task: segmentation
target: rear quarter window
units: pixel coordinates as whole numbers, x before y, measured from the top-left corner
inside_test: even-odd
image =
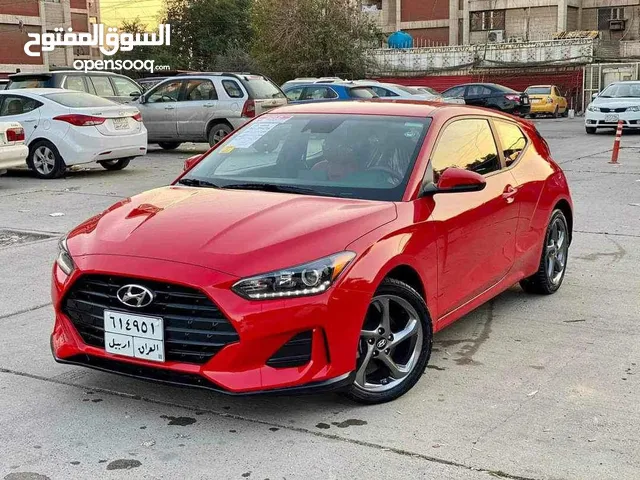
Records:
[[[376,98],[377,96],[374,91],[367,87],[356,87],[348,89],[348,93],[350,97],[355,98],[368,99],[372,98]]]

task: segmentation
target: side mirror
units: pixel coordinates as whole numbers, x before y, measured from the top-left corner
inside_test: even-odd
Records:
[[[184,166],[183,171],[187,171],[188,170],[198,162],[202,157],[202,155],[198,154],[200,155],[195,155],[186,159],[184,163]]]
[[[420,196],[425,196],[431,194],[444,193],[474,192],[483,190],[486,186],[486,182],[483,176],[475,172],[459,168],[450,167],[444,170],[440,176],[437,184],[429,183],[423,190]]]
[[[137,92],[132,92],[128,95],[134,99],[141,97],[141,92],[139,92],[135,91]]]
[[[592,99],[594,99],[599,95],[598,93],[594,93],[593,95],[592,93]]]

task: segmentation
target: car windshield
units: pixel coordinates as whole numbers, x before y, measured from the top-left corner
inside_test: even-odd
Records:
[[[613,84],[607,87],[599,96],[605,98],[640,98],[640,83],[620,83],[618,84]]]
[[[52,77],[48,76],[35,76],[33,77],[21,77],[17,79],[12,79],[7,88],[12,90],[14,89],[37,88],[44,88],[53,87],[53,81]]]
[[[364,115],[268,114],[260,117],[225,140],[181,179],[180,183],[188,185],[225,188],[253,189],[338,197],[394,201],[401,200],[418,153],[430,123],[430,119],[406,117]]]
[[[526,93],[530,95],[548,95],[552,92],[550,87],[530,87],[526,89]]]
[[[440,95],[440,93],[434,89],[429,87],[414,87],[416,88],[418,92],[424,92],[429,93],[433,95],[438,96]]]
[[[285,98],[285,95],[280,90],[280,89],[268,80],[259,76],[248,76],[246,77],[242,77],[242,82],[252,98],[257,99]]]
[[[395,85],[396,88],[401,91],[407,93],[411,95],[422,95],[426,92],[421,92],[415,89],[399,85]]]
[[[44,95],[42,96],[67,107],[77,108],[86,107],[97,107],[118,105],[116,103],[110,100],[82,92],[68,91],[70,92],[53,93]]]

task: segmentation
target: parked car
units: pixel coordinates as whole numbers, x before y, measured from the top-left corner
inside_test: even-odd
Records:
[[[497,110],[518,116],[525,116],[529,114],[531,106],[528,95],[498,84],[488,83],[473,83],[455,86],[447,90],[442,93],[443,97],[462,99],[468,105],[483,107]]]
[[[284,90],[289,87],[296,85],[306,84],[311,83],[329,83],[342,82],[347,80],[336,77],[300,77],[295,79],[288,81],[281,85],[281,89]]]
[[[7,79],[0,79],[0,90],[2,90],[6,89],[9,82],[9,80]]]
[[[539,85],[528,87],[525,91],[529,98],[531,104],[530,115],[533,118],[538,115],[543,114],[550,115],[556,118],[560,116],[566,117],[568,114],[568,103],[565,97],[561,95],[557,86],[553,85]]]
[[[398,84],[367,80],[357,80],[355,83],[371,88],[380,98],[405,98],[413,100],[443,101],[440,94],[434,95],[431,93],[414,89]]]
[[[107,170],[119,170],[125,168],[132,158],[146,154],[147,144],[147,134],[138,108],[119,104],[90,94],[62,89],[36,88],[35,89],[7,90],[0,92],[0,119],[5,121],[20,122],[24,128],[25,141],[29,148],[27,165],[39,178],[55,178],[64,174],[66,167],[86,163],[98,163]]]
[[[287,87],[284,92],[290,103],[307,103],[328,101],[347,100],[369,99],[378,97],[371,87],[354,82],[336,82],[328,84],[318,83],[303,84]]]
[[[0,121],[0,174],[6,173],[6,170],[26,165],[26,158],[28,154],[28,149],[25,143],[25,133],[20,123],[7,121]]]
[[[108,72],[92,71],[88,73],[76,70],[59,70],[50,72],[34,73],[18,73],[9,76],[10,81],[7,87],[8,91],[27,88],[61,88],[89,93],[120,103],[130,103],[142,94],[142,88],[135,81],[126,76]]]
[[[232,131],[257,115],[287,103],[286,95],[278,87],[266,77],[259,75],[227,73],[204,73],[170,77],[150,89],[141,96],[138,103],[149,137],[149,143],[158,143],[161,148],[169,150],[177,148],[184,141],[207,142],[212,146],[216,144]]]
[[[56,361],[142,378],[236,394],[303,392],[344,389],[350,398],[368,404],[390,401],[409,391],[423,376],[432,348],[433,334],[519,282],[526,292],[552,294],[563,284],[573,224],[572,204],[566,178],[533,124],[497,112],[456,105],[390,102],[329,102],[286,106],[253,120],[200,158],[173,185],[155,189],[120,202],[75,229],[61,241],[52,277],[52,297],[56,318],[50,345]],[[274,150],[255,148],[265,143],[278,145]]]
[[[640,81],[622,81],[611,84],[600,93],[595,96],[587,108],[585,116],[585,129],[588,134],[595,134],[598,128],[603,128],[607,127],[616,128],[619,121],[622,121],[625,129],[635,129],[640,128]]]
[[[170,77],[147,77],[145,78],[141,78],[137,80],[137,83],[142,87],[143,91],[147,91],[148,90],[154,86],[165,80]]]

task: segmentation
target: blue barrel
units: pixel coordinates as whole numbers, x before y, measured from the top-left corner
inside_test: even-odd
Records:
[[[388,44],[389,48],[413,48],[413,38],[409,33],[401,31],[397,31],[389,36],[388,40]]]

